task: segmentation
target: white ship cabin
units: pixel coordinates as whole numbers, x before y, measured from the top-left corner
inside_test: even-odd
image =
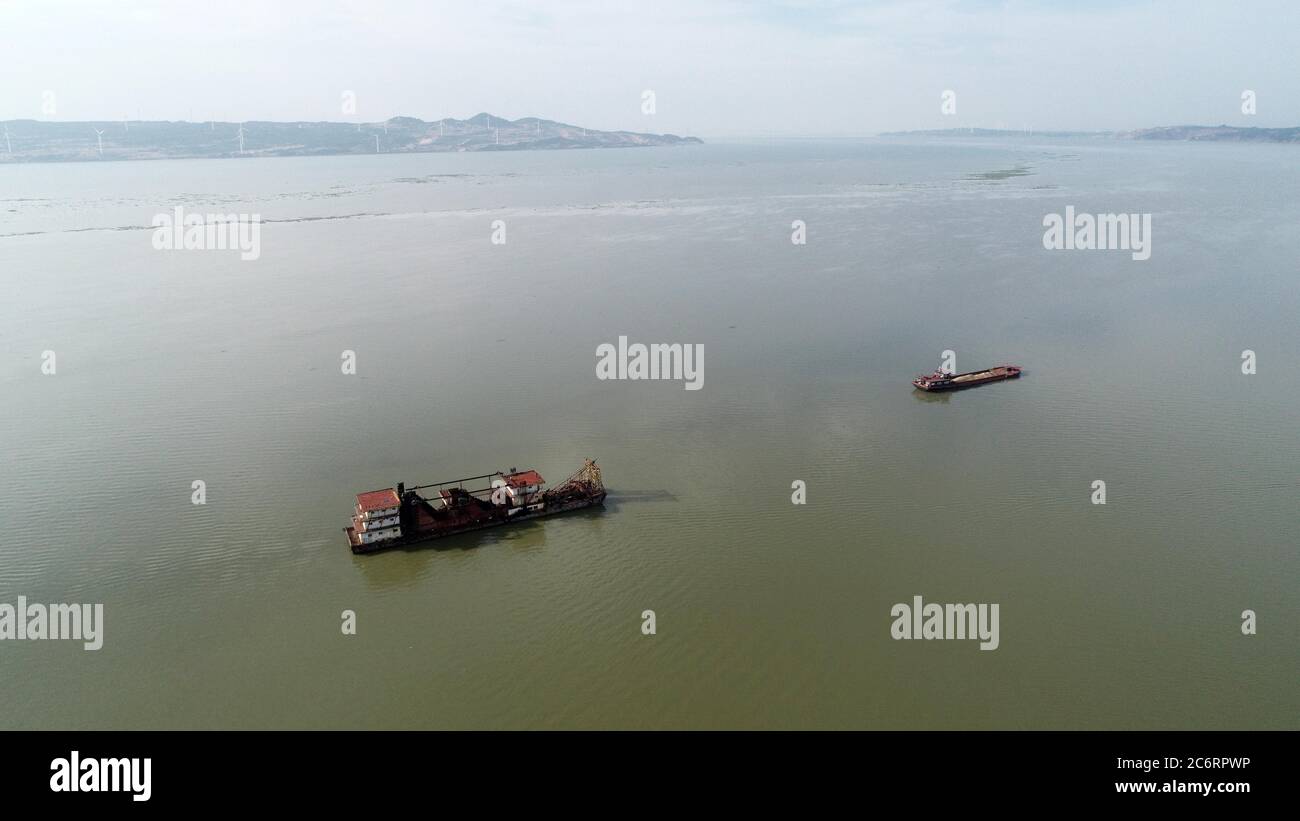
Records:
[[[356,534],[362,544],[367,544],[396,538],[401,535],[400,524],[400,499],[395,489],[390,488],[357,494],[357,505],[353,521]]]
[[[521,508],[526,507],[531,510],[542,507],[539,495],[545,482],[541,475],[534,469],[521,472],[513,472],[502,476],[511,498],[510,508]]]

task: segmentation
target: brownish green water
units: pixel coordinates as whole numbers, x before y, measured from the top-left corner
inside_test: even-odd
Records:
[[[0,524],[0,601],[103,602],[105,647],[88,653],[76,642],[0,641],[0,728],[523,727],[1300,728],[1297,522],[1300,392],[1296,369],[1300,175],[1294,147],[1027,140],[710,145],[692,149],[53,165],[0,168]],[[531,466],[556,483],[590,456],[599,459],[611,494],[605,509],[447,541],[435,548],[354,558],[341,535],[356,491]],[[188,210],[262,214],[261,259],[242,263],[235,252],[153,250],[150,219],[180,204]],[[892,641],[890,608],[919,594],[927,601],[999,603],[1000,648],[985,652],[969,641]],[[595,379],[595,348],[618,339],[704,344],[704,387]],[[1042,218],[1065,210],[1153,214],[1153,256],[1044,250]],[[1013,361],[1025,378],[944,397],[915,393],[907,382],[948,348],[963,371]],[[1242,610],[1257,611],[1258,636],[1241,635]],[[356,611],[358,635],[341,635],[342,610]],[[340,373],[341,351],[357,352],[357,375]],[[807,482],[808,504],[790,504],[792,481]],[[807,223],[807,245],[791,245],[791,221]],[[1258,374],[1241,374],[1242,350],[1257,352]],[[193,480],[207,482],[207,505],[190,504]],[[41,375],[42,351],[57,352],[57,375]],[[1107,505],[1090,504],[1094,479],[1107,482]],[[641,634],[644,609],[657,612],[657,635]],[[506,244],[490,243],[494,219],[507,224]]]

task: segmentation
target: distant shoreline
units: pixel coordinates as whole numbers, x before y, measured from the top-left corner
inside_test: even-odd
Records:
[[[429,122],[405,116],[374,123],[319,122],[116,121],[56,122],[29,120],[0,121],[0,165],[17,163],[326,156],[395,153],[399,154],[672,146],[703,143],[696,137],[624,131],[602,131],[534,117],[510,120],[483,112],[465,120],[450,118]]]
[[[885,132],[877,136],[884,137],[923,136],[948,137],[1081,137],[1115,139],[1207,142],[1300,143],[1300,127],[1276,128],[1241,127],[1223,125],[1213,126],[1184,125],[1159,127],[1129,131],[1038,131],[1026,129],[1004,129],[958,128]]]

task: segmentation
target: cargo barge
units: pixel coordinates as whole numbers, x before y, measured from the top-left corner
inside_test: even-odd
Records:
[[[1022,368],[1012,365],[1000,365],[989,369],[961,374],[947,374],[938,368],[933,374],[916,377],[911,383],[918,389],[931,392],[956,390],[973,387],[997,381],[1019,378]]]
[[[344,529],[351,551],[356,554],[371,553],[458,534],[567,512],[603,504],[606,494],[599,468],[593,460],[586,460],[584,467],[554,488],[544,490],[545,482],[536,470],[502,472],[409,488],[400,482],[397,487],[359,493],[350,525]]]

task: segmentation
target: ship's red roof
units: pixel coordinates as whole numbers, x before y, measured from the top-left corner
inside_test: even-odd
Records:
[[[542,485],[544,481],[540,474],[534,470],[525,471],[507,475],[504,477],[507,484],[512,487],[520,487],[536,485]]]
[[[400,507],[400,500],[394,488],[379,490],[362,493],[357,495],[358,508],[363,512]]]

